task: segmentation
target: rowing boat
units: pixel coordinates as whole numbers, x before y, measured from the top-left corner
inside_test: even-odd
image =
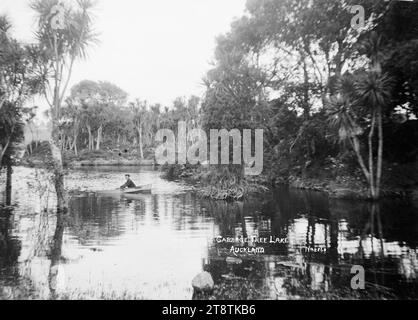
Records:
[[[116,196],[121,195],[130,195],[143,194],[147,194],[151,193],[152,187],[152,185],[142,185],[144,186],[140,186],[133,188],[122,189],[110,190],[97,191],[96,193],[102,195]]]
[[[149,185],[145,185],[134,188],[131,188],[122,190],[124,194],[136,194],[147,193],[151,193],[152,187],[152,186],[150,183]]]

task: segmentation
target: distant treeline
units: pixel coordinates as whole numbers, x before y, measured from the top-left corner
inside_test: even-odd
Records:
[[[189,98],[178,97],[169,108],[158,104],[151,104],[138,99],[133,102],[127,102],[127,93],[112,83],[106,82],[95,82],[86,80],[74,86],[60,113],[60,137],[63,149],[73,151],[76,156],[81,149],[94,150],[125,147],[137,149],[140,158],[144,158],[144,150],[155,145],[154,138],[157,131],[162,128],[175,130],[178,121],[186,121],[191,126],[198,126],[200,117],[200,99],[194,95]]]

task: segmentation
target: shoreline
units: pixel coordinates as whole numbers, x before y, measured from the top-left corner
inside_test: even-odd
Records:
[[[318,181],[318,179],[304,178],[297,177],[299,178],[294,178],[289,181],[276,184],[277,185],[286,185],[289,187],[294,189],[305,190],[320,192],[327,194],[330,199],[352,200],[371,201],[373,200],[368,196],[368,191],[367,187],[360,184],[354,186],[349,183],[345,184],[339,184],[332,180],[325,179],[322,181]],[[381,190],[381,196],[380,200],[387,199],[411,199],[414,201],[418,201],[418,188],[406,188],[406,189],[384,186]]]
[[[294,189],[321,192],[326,194],[331,199],[354,200],[368,201],[372,200],[368,196],[367,187],[362,183],[358,181],[353,181],[354,177],[347,177],[343,178],[344,182],[329,179],[305,178],[292,176],[288,179],[280,179],[277,182],[265,185],[271,190],[278,186],[285,186]],[[156,164],[154,160],[146,159],[142,160],[120,159],[114,160],[98,159],[82,160],[65,161],[64,167],[72,169],[103,167],[141,167],[156,168],[161,166]],[[411,199],[418,202],[418,188],[404,188],[388,187],[386,186],[381,189],[382,194],[381,199]],[[193,187],[195,191],[204,190],[192,173],[185,176],[179,175],[175,180],[183,181]],[[16,165],[19,166],[41,168],[46,166],[42,160],[38,159],[31,159],[29,162],[27,159]]]
[[[84,160],[80,161],[74,161],[70,162],[67,166],[76,168],[83,167],[96,167],[113,166],[117,167],[130,166],[138,166],[155,167],[158,165],[152,160]]]
[[[97,167],[127,167],[131,166],[154,167],[158,167],[154,160],[145,159],[143,160],[129,160],[127,159],[115,160],[95,159],[93,160],[88,160],[64,161],[64,167],[69,168]],[[44,160],[34,159],[27,160],[25,159],[18,164],[18,166],[39,167],[46,167]]]

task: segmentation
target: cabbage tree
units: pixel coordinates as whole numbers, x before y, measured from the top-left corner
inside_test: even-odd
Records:
[[[31,5],[32,9],[36,12],[38,25],[36,34],[42,54],[42,59],[39,64],[40,71],[44,74],[47,81],[43,91],[45,98],[51,109],[52,133],[50,145],[54,175],[54,180],[57,197],[57,207],[59,211],[66,210],[67,206],[64,184],[64,176],[63,165],[59,135],[59,122],[62,104],[71,78],[74,65],[77,60],[87,57],[87,49],[96,39],[92,29],[92,15],[93,3],[89,0],[79,0],[64,3],[58,0],[34,0]]]

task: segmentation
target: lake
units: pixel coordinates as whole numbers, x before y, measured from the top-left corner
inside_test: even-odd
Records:
[[[209,298],[228,299],[418,299],[418,204],[397,200],[386,200],[377,205],[361,201],[346,201],[331,199],[322,193],[282,188],[242,202],[225,202],[200,199],[188,185],[161,179],[159,172],[137,167],[123,168],[89,168],[67,172],[66,183],[71,196],[68,215],[59,224],[54,209],[54,196],[48,174],[40,169],[16,167],[13,174],[12,206],[5,206],[4,173],[1,177],[0,212],[0,299],[193,299],[206,298],[194,294],[191,285],[192,278],[204,270],[210,271],[215,283],[215,290]],[[153,184],[152,194],[132,198],[101,196],[94,191],[106,189],[112,190],[123,184],[124,173],[129,173],[136,184]],[[365,289],[352,289],[352,266],[364,268]]]

